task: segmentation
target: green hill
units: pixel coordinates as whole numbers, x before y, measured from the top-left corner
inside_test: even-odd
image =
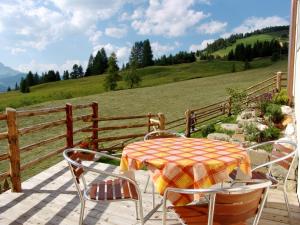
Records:
[[[282,42],[286,42],[289,40],[286,38],[281,38],[279,35],[279,33],[272,33],[268,34],[263,34],[255,35],[245,38],[237,40],[233,45],[227,47],[220,50],[216,51],[213,53],[212,54],[216,56],[218,55],[222,57],[228,54],[231,50],[235,49],[236,45],[242,43],[245,45],[249,44],[253,45],[256,41],[262,41],[260,42],[267,41],[271,41],[272,39],[276,39]]]
[[[0,111],[3,111],[7,107],[12,107],[16,108],[40,103],[48,101],[63,99],[67,99],[101,93],[105,92],[103,85],[104,79],[106,75],[94,76],[78,79],[61,81],[43,84],[31,87],[31,92],[26,94],[15,91],[0,94]],[[192,79],[209,77],[232,72],[233,63],[235,64],[236,72],[243,70],[244,64],[243,62],[239,62],[215,60],[213,61],[200,61],[192,63],[174,65],[170,66],[155,66],[143,68],[138,70],[139,73],[142,77],[141,87],[146,87]],[[262,59],[258,59],[251,62],[251,67],[252,69],[265,67],[273,65],[269,58],[264,58]],[[122,81],[118,81],[118,90],[127,89],[126,84]],[[279,63],[285,63],[287,62],[285,61]],[[270,68],[270,72],[274,69]]]

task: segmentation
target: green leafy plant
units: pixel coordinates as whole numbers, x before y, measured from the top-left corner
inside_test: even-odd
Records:
[[[288,104],[289,100],[288,96],[287,91],[286,89],[282,89],[281,91],[274,96],[273,100],[275,104],[286,105]]]
[[[229,95],[230,95],[231,101],[231,110],[234,115],[236,115],[241,111],[243,103],[245,102],[247,95],[245,91],[245,90],[240,89],[236,88],[227,88],[226,90]]]
[[[261,138],[261,133],[260,131],[254,123],[251,123],[249,124],[244,127],[246,136],[245,137],[246,140],[253,142],[259,142]]]
[[[281,108],[279,105],[275,104],[269,104],[266,108],[266,115],[270,118],[272,122],[276,123],[280,123],[282,121],[283,117],[284,117],[282,113]]]
[[[227,130],[223,128],[218,124],[216,125],[215,126],[215,132],[219,133],[223,133],[228,135],[231,136],[236,132],[232,130]]]
[[[203,137],[207,137],[208,135],[209,134],[215,132],[215,128],[214,124],[209,124],[207,125],[206,125],[201,128],[201,132]]]
[[[280,130],[274,126],[272,125],[271,124],[268,128],[261,132],[261,140],[264,141],[269,141],[278,139],[280,135]]]

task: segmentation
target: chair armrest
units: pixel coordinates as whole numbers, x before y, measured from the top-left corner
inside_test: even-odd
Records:
[[[112,159],[119,161],[120,161],[122,160],[118,157],[111,155],[99,152],[95,153],[96,156],[100,156]]]

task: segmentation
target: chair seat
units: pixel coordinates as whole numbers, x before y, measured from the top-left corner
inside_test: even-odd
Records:
[[[198,205],[178,206],[174,206],[170,207],[170,209],[175,211],[175,212],[184,223],[188,225],[207,225],[208,217],[208,206],[209,205],[206,204],[202,205]],[[213,221],[213,225],[225,225],[223,224],[230,225],[246,225],[246,222],[243,221],[238,223],[226,223],[226,221],[220,222]]]
[[[272,186],[274,186],[278,184],[278,182],[275,178],[264,173],[259,171],[252,171],[252,175],[251,179],[259,179],[270,180],[272,182]],[[235,180],[237,175],[237,170],[233,170],[229,175],[233,180]]]
[[[138,200],[138,195],[135,186],[124,179],[115,179],[113,180],[109,180],[101,181],[96,183],[92,183],[88,192],[87,195],[90,199],[95,200],[108,200],[106,201],[125,199],[131,199]]]

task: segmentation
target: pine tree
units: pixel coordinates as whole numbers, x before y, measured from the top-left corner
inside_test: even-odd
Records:
[[[30,86],[33,86],[34,84],[34,76],[32,72],[30,71],[29,70],[28,74],[27,74],[25,79],[27,80],[27,84]]]
[[[89,76],[94,75],[92,72],[93,68],[94,58],[92,54],[91,54],[89,58],[89,59],[86,71],[85,70],[85,75],[83,76]]]
[[[20,91],[23,93],[29,93],[30,91],[30,90],[27,80],[22,77],[20,83]]]
[[[103,60],[102,59],[102,55],[100,51],[97,51],[96,55],[94,59],[92,69],[92,73],[93,75],[97,75],[102,74],[102,64]]]
[[[55,74],[55,81],[60,81],[61,80],[59,71],[56,71]]]
[[[72,69],[73,69],[71,73],[70,72],[70,77],[71,79],[75,79],[79,78],[79,66],[76,64],[74,64]]]
[[[109,58],[108,61],[108,74],[105,79],[104,86],[105,89],[108,90],[115,90],[117,86],[117,81],[119,77],[118,70],[119,72],[119,68],[117,64],[117,58],[115,53],[113,52]]]
[[[11,91],[11,87],[9,86],[8,85],[7,92],[10,92]]]
[[[150,43],[150,42],[148,39],[143,42],[142,51],[142,67],[151,66],[153,65],[153,55]]]
[[[38,74],[36,72],[34,75],[34,85],[36,85],[40,83],[40,78]]]
[[[17,82],[15,84],[15,90],[19,90],[19,86]]]
[[[107,70],[108,66],[108,59],[104,48],[101,48],[100,52],[102,57],[102,69],[101,74],[105,72]]]
[[[67,80],[71,78],[70,77],[68,70],[67,70],[63,72],[63,80]]]
[[[129,61],[130,65],[131,64],[135,62],[137,66],[137,68],[139,68],[143,66],[143,42],[141,41],[139,42],[135,42],[133,47],[132,47],[130,56]]]
[[[81,65],[79,65],[78,68],[78,78],[82,78],[84,76],[83,69]]]

